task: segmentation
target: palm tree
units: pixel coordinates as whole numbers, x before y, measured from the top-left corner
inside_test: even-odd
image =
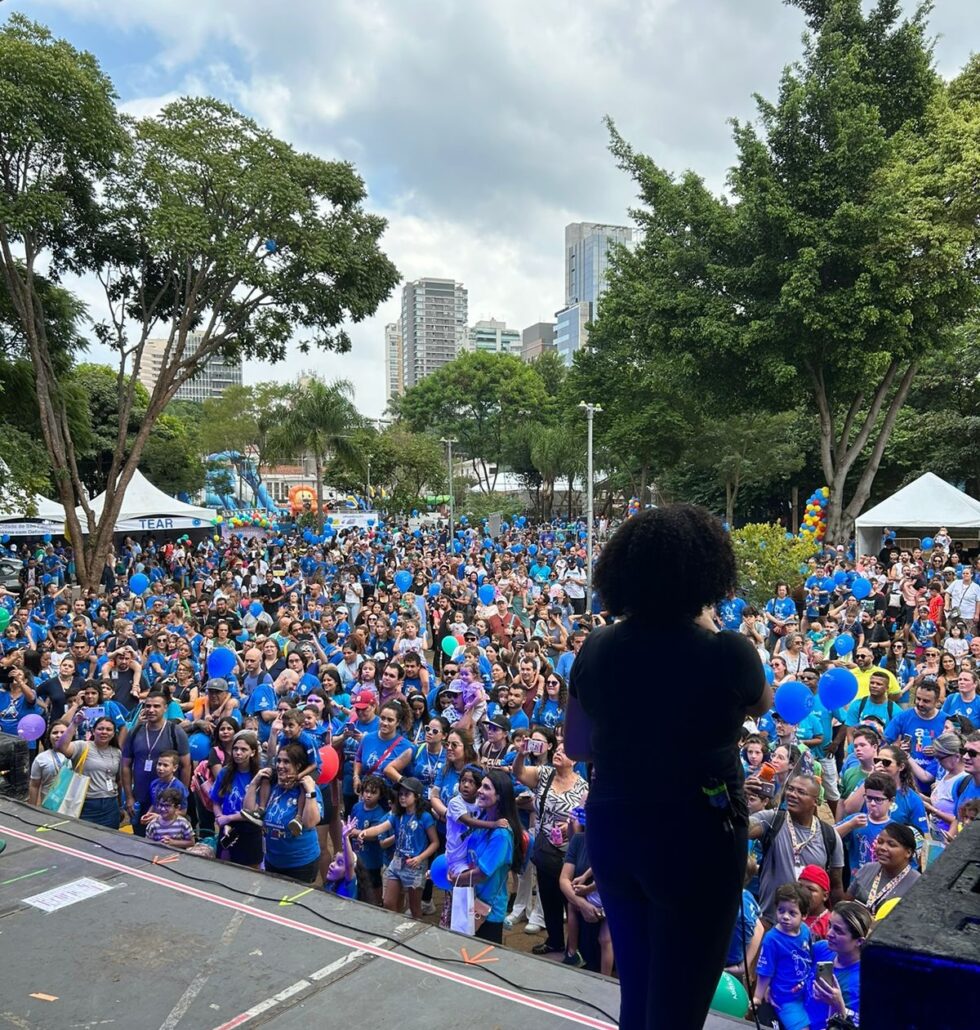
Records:
[[[324,517],[323,492],[324,468],[328,455],[336,454],[347,462],[361,462],[352,440],[352,432],[361,424],[362,420],[353,403],[353,386],[348,380],[337,380],[329,384],[314,376],[298,389],[282,421],[269,431],[267,449],[270,460],[282,462],[308,452],[313,456],[315,467],[318,533],[323,533]]]
[[[535,427],[531,436],[530,455],[532,464],[541,476],[541,502],[543,518],[548,519],[552,516],[556,480],[564,476],[569,478],[569,498],[574,477],[581,469],[583,460],[581,444],[573,432],[566,427]]]

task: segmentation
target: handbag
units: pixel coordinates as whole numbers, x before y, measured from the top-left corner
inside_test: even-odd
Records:
[[[87,745],[82,754],[77,771],[73,769],[71,763],[67,762],[59,771],[42,803],[41,807],[55,813],[78,818],[84,805],[91,778],[81,773],[88,755],[89,749]]]
[[[546,833],[541,833],[540,826],[544,811],[546,801],[556,774],[554,768],[546,781],[538,808],[538,828],[535,835],[534,846],[531,861],[539,871],[550,874],[557,878],[560,873],[565,857],[564,852],[553,844]]]
[[[450,926],[451,930],[471,936],[475,934],[476,929],[475,906],[475,891],[472,886],[464,887],[454,883],[451,896],[452,905]]]

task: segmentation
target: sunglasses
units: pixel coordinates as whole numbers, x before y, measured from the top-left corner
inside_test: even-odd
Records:
[[[893,759],[883,758],[878,758],[876,757],[874,761],[874,765],[880,765],[884,767],[891,767],[894,763]]]
[[[973,758],[980,757],[980,750],[975,749],[967,747],[969,748],[965,748],[965,754]]]

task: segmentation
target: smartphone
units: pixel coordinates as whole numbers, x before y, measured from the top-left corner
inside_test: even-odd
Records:
[[[772,798],[775,793],[775,782],[760,781],[758,784],[754,785],[755,789],[754,791],[758,796],[766,798]]]
[[[834,980],[834,964],[831,959],[830,961],[821,961],[817,962],[816,967],[817,977],[829,986],[833,984]]]
[[[105,706],[96,706],[94,707],[83,707],[81,710],[84,720],[91,723],[98,719],[102,718],[105,714]]]
[[[532,739],[527,739],[526,752],[528,754],[539,755],[544,754],[547,748],[547,743],[544,741]]]

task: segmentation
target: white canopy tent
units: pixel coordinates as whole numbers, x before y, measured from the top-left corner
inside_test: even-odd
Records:
[[[25,510],[26,506],[15,504],[7,497],[0,498],[0,534],[11,536],[20,536],[31,537],[47,534],[60,535],[64,532],[65,512],[63,506],[41,495],[36,495],[33,499],[33,505],[36,511],[36,515],[28,515]]]
[[[114,530],[119,533],[139,533],[208,528],[216,514],[214,510],[185,503],[166,494],[151,484],[137,468],[126,490]],[[101,514],[105,501],[104,492],[92,500],[89,505],[97,515]],[[87,525],[87,519],[82,509],[78,507],[77,512],[84,532]]]
[[[856,518],[856,554],[877,554],[881,546],[881,533],[886,527],[895,530],[923,530],[922,536],[930,536],[941,527],[946,527],[952,534],[954,530],[980,530],[980,502],[932,473],[926,473],[893,495]]]

